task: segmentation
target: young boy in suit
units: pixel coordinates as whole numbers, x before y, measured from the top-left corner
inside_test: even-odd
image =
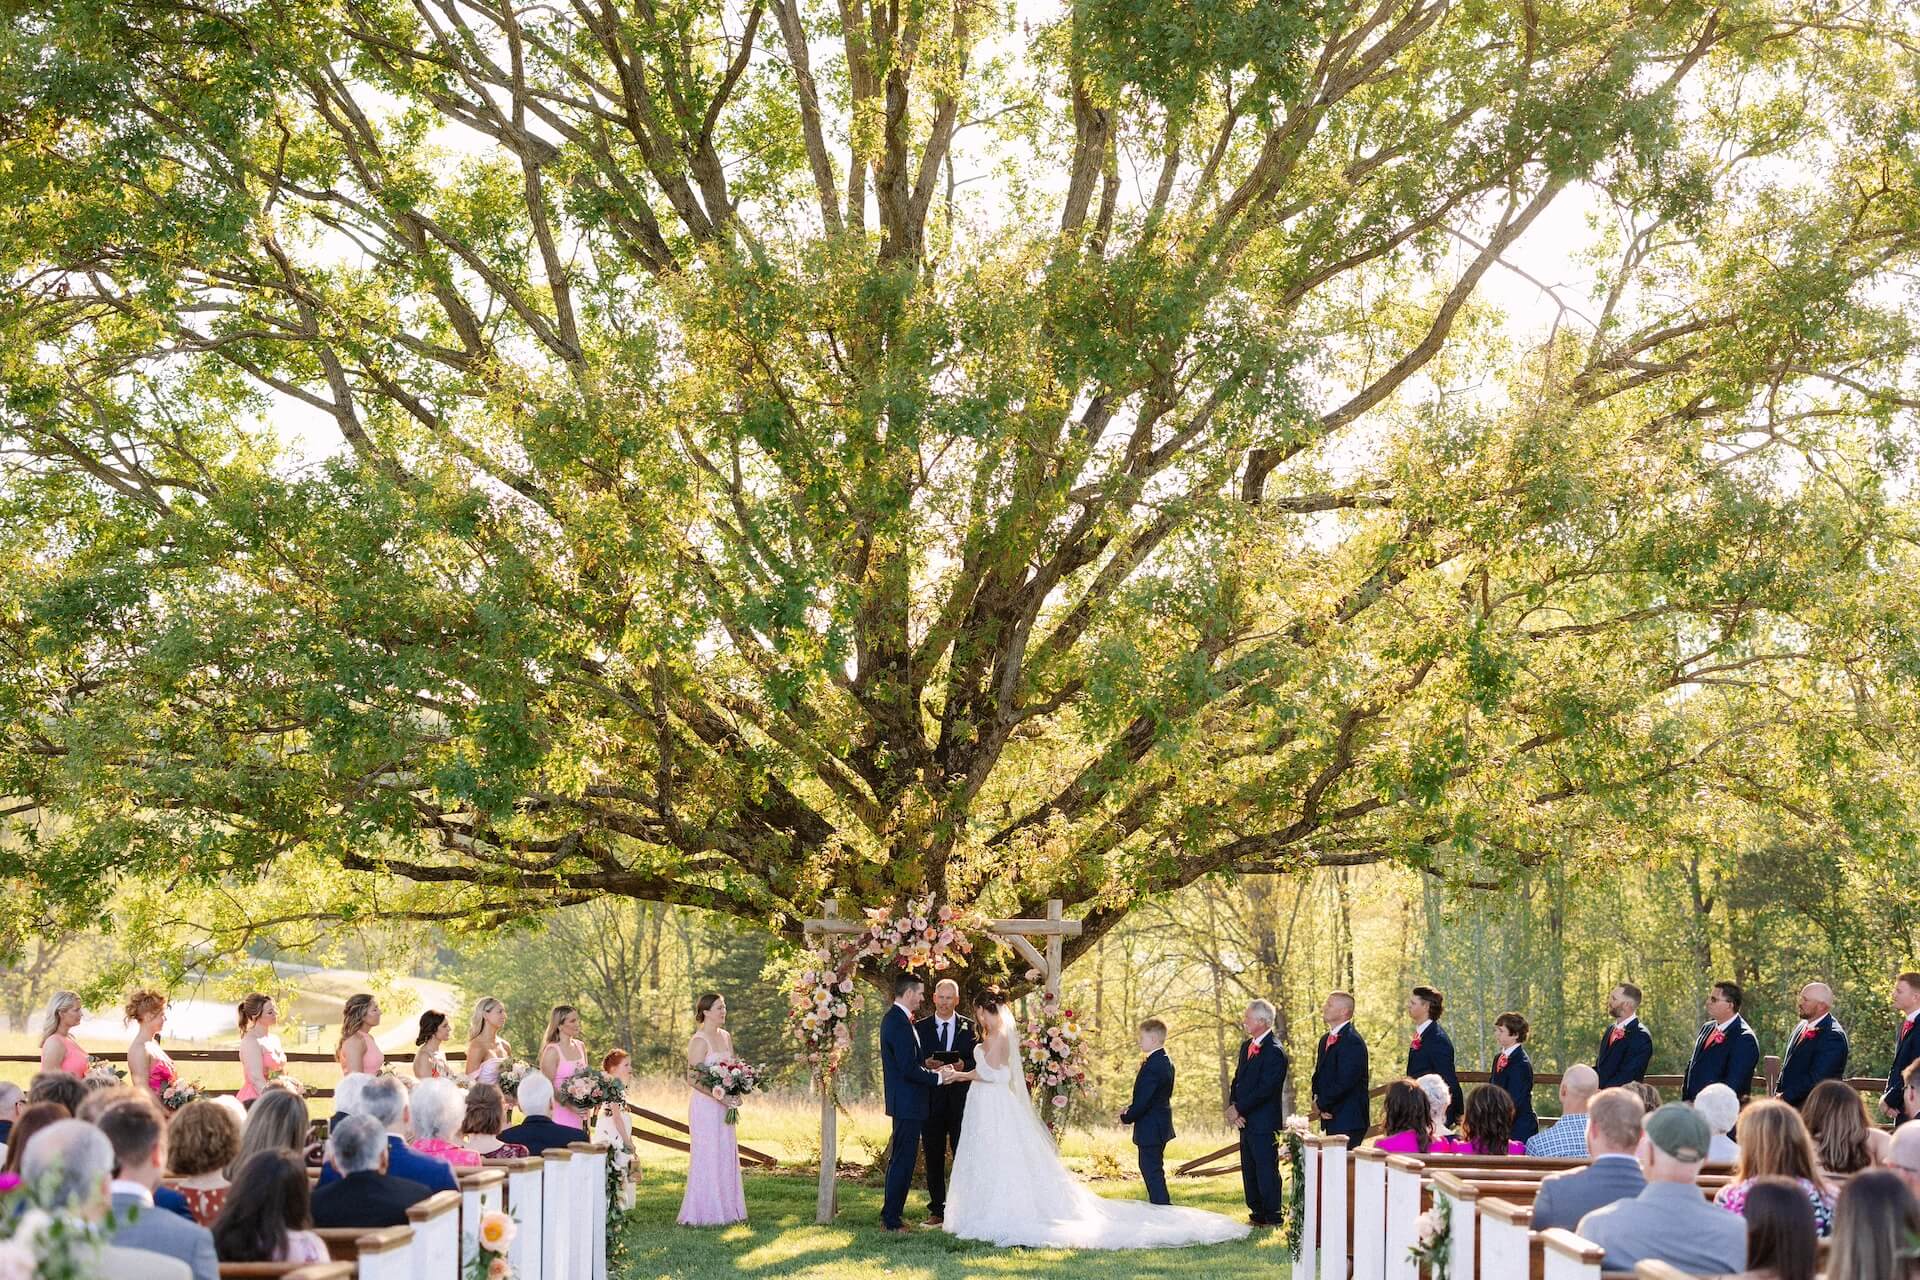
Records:
[[[1139,1024],[1139,1043],[1143,1058],[1137,1073],[1131,1103],[1119,1116],[1120,1124],[1132,1126],[1140,1172],[1147,1189],[1149,1202],[1158,1205],[1171,1204],[1164,1172],[1164,1149],[1174,1136],[1171,1103],[1176,1071],[1163,1047],[1168,1032],[1164,1022],[1152,1017]]]

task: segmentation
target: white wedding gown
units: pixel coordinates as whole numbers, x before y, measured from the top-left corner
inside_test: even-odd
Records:
[[[1250,1226],[1207,1211],[1101,1197],[1079,1182],[1060,1159],[1051,1136],[1034,1111],[1016,1057],[1004,1068],[994,1068],[986,1059],[984,1045],[976,1056],[978,1080],[969,1087],[963,1124],[949,1182],[943,1229],[955,1236],[1001,1246],[1113,1249],[1166,1248],[1240,1240],[1250,1234]],[[1010,1016],[1003,1009],[1000,1028],[1011,1051],[1018,1054]]]

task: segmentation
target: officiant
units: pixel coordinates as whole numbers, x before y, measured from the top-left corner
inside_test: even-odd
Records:
[[[962,1081],[934,1091],[922,1137],[930,1205],[927,1226],[939,1226],[944,1222],[948,1162],[958,1145],[966,1101],[968,1085]],[[957,1012],[961,992],[956,981],[944,978],[936,985],[933,996],[934,1013],[915,1024],[925,1064],[932,1071],[949,1062],[968,1072],[974,1069],[977,1043],[973,1021]]]

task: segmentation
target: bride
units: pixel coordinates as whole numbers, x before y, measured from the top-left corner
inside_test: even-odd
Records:
[[[1103,1198],[1077,1181],[1060,1160],[1052,1139],[1032,1107],[1021,1067],[1011,1011],[994,995],[984,993],[975,1000],[976,1025],[984,1036],[973,1071],[952,1071],[952,1079],[973,1081],[951,1175],[944,1227],[952,1235],[1002,1246],[1120,1249],[1161,1248],[1223,1242],[1247,1237],[1251,1228],[1226,1217],[1195,1209]]]

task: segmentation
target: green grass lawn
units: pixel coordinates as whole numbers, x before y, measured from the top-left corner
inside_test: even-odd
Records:
[[[838,1222],[826,1228],[814,1224],[816,1181],[804,1173],[748,1173],[745,1184],[750,1223],[728,1228],[690,1229],[674,1225],[684,1185],[684,1163],[643,1157],[646,1163],[635,1214],[625,1234],[626,1259],[619,1280],[715,1280],[719,1278],[781,1277],[802,1280],[967,1280],[1004,1277],[1072,1277],[1076,1280],[1244,1277],[1256,1266],[1259,1275],[1283,1280],[1286,1271],[1277,1232],[1259,1232],[1247,1242],[1177,1250],[1131,1251],[1004,1250],[957,1241],[935,1228],[896,1238],[879,1228],[880,1186],[842,1181]],[[1238,1175],[1220,1178],[1172,1180],[1174,1202],[1245,1218]],[[1094,1184],[1104,1195],[1140,1197],[1138,1181],[1114,1179]],[[906,1208],[910,1222],[925,1217],[926,1200],[918,1184]]]

